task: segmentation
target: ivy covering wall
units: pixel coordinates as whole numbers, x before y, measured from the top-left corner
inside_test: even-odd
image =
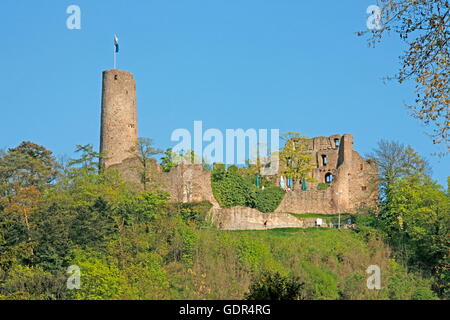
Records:
[[[262,212],[273,212],[279,205],[284,197],[285,191],[267,180],[261,178],[261,187],[255,186],[256,174],[247,172],[238,168],[237,166],[230,166],[227,171],[224,164],[216,164],[212,173],[212,188],[214,197],[222,207],[244,206],[257,209]]]

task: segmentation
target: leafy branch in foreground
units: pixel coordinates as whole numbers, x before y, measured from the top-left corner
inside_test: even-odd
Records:
[[[408,80],[415,80],[416,99],[413,104],[407,105],[412,111],[412,116],[420,120],[425,124],[430,126],[432,130],[431,136],[434,144],[443,144],[446,148],[440,155],[446,155],[450,150],[449,130],[450,126],[450,53],[449,49],[450,29],[450,5],[448,0],[380,0],[379,4],[381,8],[381,28],[359,32],[358,35],[371,34],[369,44],[375,46],[388,33],[395,32],[406,43],[407,48],[400,58],[401,62],[400,72],[393,78],[402,83]]]

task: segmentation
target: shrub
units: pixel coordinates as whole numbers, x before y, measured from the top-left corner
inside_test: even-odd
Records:
[[[216,164],[211,175],[213,195],[222,207],[243,206],[254,208],[262,212],[273,212],[278,206],[284,197],[285,191],[277,186],[269,185],[264,190],[256,187],[253,183],[255,180],[255,175],[241,175],[237,167],[235,166],[230,166],[226,171],[223,164]]]
[[[329,184],[327,183],[318,183],[317,188],[317,190],[321,191],[326,190],[329,186]]]
[[[268,272],[263,274],[254,280],[249,289],[249,292],[246,297],[247,300],[304,300],[308,298],[304,289],[304,283],[299,280],[299,278],[290,276],[284,276],[279,273],[272,273]]]
[[[233,170],[233,166],[231,166],[227,172],[223,173],[220,168],[213,171],[212,180],[212,187],[214,196],[222,207],[243,206],[247,206],[252,204],[249,201],[249,195],[251,192],[251,185],[248,184],[242,176],[240,176],[237,170]]]
[[[284,190],[276,186],[271,186],[264,189],[265,190],[259,189],[255,192],[255,208],[262,212],[272,212],[278,207],[282,200],[284,196],[285,192]]]
[[[212,204],[208,201],[204,201],[200,202],[178,203],[172,204],[173,210],[177,212],[177,213],[181,213],[181,217],[186,221],[193,221],[198,225],[202,225],[207,223],[207,217],[208,213],[212,206]]]

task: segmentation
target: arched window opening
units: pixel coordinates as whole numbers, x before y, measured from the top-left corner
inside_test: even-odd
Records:
[[[327,173],[325,176],[325,183],[330,183],[332,182],[334,177],[331,173]]]
[[[322,163],[324,167],[325,166],[327,165],[327,156],[325,155],[321,155],[322,159]]]
[[[340,140],[337,138],[334,139],[335,147],[339,147],[340,144]]]

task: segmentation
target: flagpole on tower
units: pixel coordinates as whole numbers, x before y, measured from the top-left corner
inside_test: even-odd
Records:
[[[114,36],[114,69],[118,68],[117,67],[117,54],[119,51],[119,46],[118,42],[119,40],[116,34]]]

